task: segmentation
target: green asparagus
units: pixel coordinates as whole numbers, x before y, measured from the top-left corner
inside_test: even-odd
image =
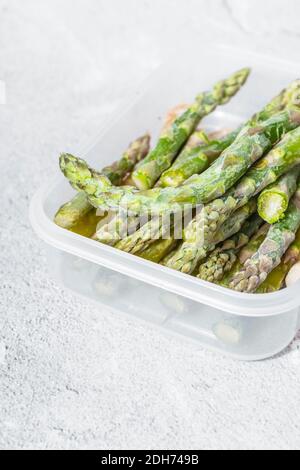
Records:
[[[191,219],[191,212],[188,211],[184,214],[180,213],[171,215],[167,214],[155,217],[140,227],[140,229],[119,241],[116,246],[119,249],[126,252],[134,254],[146,249],[153,243],[158,240],[168,238],[173,230],[174,224],[175,222],[176,227],[181,226],[181,234],[183,228],[182,226],[186,221]]]
[[[195,174],[199,174],[206,170],[223,151],[232,144],[240,132],[241,128],[239,128],[220,139],[214,140],[204,143],[202,142],[198,145],[185,148],[173,164],[172,167],[163,173],[158,183],[159,187],[177,187],[179,186],[190,177]],[[202,132],[198,135],[201,136]]]
[[[73,198],[72,200],[60,207],[54,218],[54,222],[59,226],[66,229],[71,229],[79,223],[81,218],[85,217],[86,215],[94,209],[89,200],[85,192],[78,192]]]
[[[167,267],[169,260],[173,257],[177,250],[182,244],[182,241],[178,241],[178,245],[169,252],[160,262],[161,265]]]
[[[145,205],[149,208],[154,205],[157,212],[161,206],[160,210],[164,210],[162,203],[158,204],[161,200],[166,200],[167,209],[170,202],[170,206],[173,200],[178,201],[182,203],[196,203],[197,198],[193,195],[193,190],[178,188],[173,192],[163,192],[159,189],[155,189],[153,194],[145,194],[141,193],[139,197],[144,200],[144,203],[136,201],[136,204],[141,207],[137,207],[138,211],[145,210]],[[113,187],[108,194],[100,196],[104,186],[94,181],[94,191],[91,190],[91,185],[88,186],[87,182],[79,179],[80,189],[87,190],[90,194],[91,201],[95,207],[103,206],[104,211],[111,209],[118,210],[118,206],[123,197],[129,192],[136,194],[133,188],[120,191]],[[255,122],[259,119],[270,117],[275,112],[285,107],[290,107],[293,103],[296,107],[299,102],[299,98],[300,80],[294,82],[259,113],[252,121]],[[73,172],[80,172],[80,167],[83,160],[78,160],[76,167],[74,167]],[[227,160],[228,166],[231,161],[228,156]],[[222,173],[222,169],[220,169],[220,178]],[[163,191],[173,188],[167,188]],[[202,203],[201,197],[198,197]],[[67,220],[66,225],[69,224]],[[64,171],[63,165],[62,170]],[[203,175],[207,173],[206,171]],[[126,197],[125,202],[126,205]]]
[[[116,246],[119,240],[121,240],[126,237],[132,236],[136,232],[138,228],[146,223],[146,217],[141,217],[134,215],[130,215],[125,211],[119,211],[112,220],[111,219],[108,223],[98,227],[94,235],[94,239],[99,242],[103,243],[110,246]]]
[[[257,251],[265,239],[270,227],[266,222],[253,236],[247,245],[242,248],[238,254],[237,259],[229,272],[228,272],[223,276],[222,280],[217,283],[224,287],[229,287],[230,284],[236,273],[240,271],[247,260],[251,258]]]
[[[62,172],[69,181],[72,186],[79,190],[83,190],[87,195],[89,200],[94,207],[107,211],[117,211],[120,205],[119,203],[121,198],[128,194],[138,194],[138,190],[134,187],[128,186],[117,187],[111,184],[110,180],[104,175],[96,170],[92,169],[84,160],[69,154],[62,154],[60,157],[60,167]],[[109,194],[109,204],[104,208],[104,204],[97,204],[104,199],[107,194]]]
[[[168,231],[168,227],[167,223],[164,227],[159,226],[163,219],[158,217],[150,221],[141,229],[134,234],[130,235],[118,243],[118,248],[124,251],[133,253],[134,254],[138,252],[142,249],[146,249],[150,244],[155,242],[160,236],[164,237],[165,235],[164,229]],[[222,147],[229,145],[229,141],[233,141],[233,136],[239,132],[237,131],[219,140],[213,140],[208,144],[203,142],[208,139],[203,133],[203,131],[196,131],[191,137],[185,148],[176,161],[180,160],[184,161],[188,154],[196,148],[204,148],[211,149],[207,151],[207,155],[214,153],[220,153]],[[121,239],[118,233],[111,227],[103,227],[97,235],[98,241],[105,241],[113,239],[117,240]],[[212,136],[217,136],[220,132],[216,133],[213,133]]]
[[[266,188],[260,195],[258,199],[258,212],[265,221],[271,224],[278,222],[280,220],[287,209],[290,199],[296,191],[298,178],[300,173],[300,165],[282,176],[279,180]],[[299,158],[300,156],[300,150],[299,152]]]
[[[203,203],[207,203],[224,194],[246,172],[248,168],[278,141],[285,133],[298,127],[300,123],[300,80],[289,87],[289,100],[284,111],[274,115],[264,122],[258,122],[254,117],[242,130],[237,138],[205,172],[200,175],[194,175],[185,182],[183,186],[176,188],[157,188],[137,193],[133,187],[119,188],[113,186],[109,189],[90,174],[88,179],[83,170],[83,162],[88,170],[88,166],[83,160],[73,161],[73,168],[69,170],[69,174],[64,172],[66,177],[70,176],[71,183],[75,184],[88,193],[89,200],[94,206],[106,210],[117,210],[121,206],[134,213],[150,212],[159,213],[166,211],[177,211],[184,205],[188,204],[193,206]],[[266,111],[257,115],[267,115]]]
[[[127,225],[131,225],[132,229],[135,223],[137,229],[140,224],[142,226],[139,216],[131,216],[128,223],[125,217],[118,216],[108,224],[102,226],[95,234],[95,239],[103,243],[115,246],[118,241],[124,239],[120,244],[119,248],[125,251],[133,253],[139,252],[142,248],[145,249],[150,244],[156,242],[158,233],[156,233],[154,238],[152,236],[154,225],[157,224],[157,220],[155,221],[150,220],[143,230],[139,230],[136,234],[133,234],[133,230],[127,230]],[[209,144],[203,144],[209,138],[200,130],[194,132],[190,138],[183,151],[180,155],[177,160],[184,157],[195,148],[200,146],[205,147]],[[219,145],[224,146],[224,144],[214,139],[211,143],[211,149],[215,148]],[[210,135],[217,136],[221,132],[216,132]],[[132,235],[126,235],[126,233],[132,233]],[[159,227],[155,230],[158,231]]]
[[[88,212],[84,215],[85,216],[80,215],[79,219],[71,228],[67,228],[72,232],[78,234],[87,238],[91,238],[95,232],[96,228],[99,223],[99,222],[103,220],[103,215],[97,215],[97,210],[93,208]]]
[[[286,136],[278,146],[268,155],[261,160],[251,169],[248,172],[242,180],[220,199],[218,199],[207,205],[197,218],[193,222],[191,226],[198,230],[202,227],[204,235],[214,236],[217,229],[235,210],[245,204],[250,198],[258,193],[281,174],[300,162],[300,153],[298,150],[300,147],[300,128],[298,128]],[[140,243],[148,244],[151,238],[148,226],[142,231],[121,242],[123,250],[130,252],[134,249],[137,242],[140,250]],[[189,179],[187,183],[192,180],[195,182],[199,177],[197,176]],[[185,192],[185,184],[179,191]],[[159,200],[162,204],[162,192]],[[195,221],[199,222],[196,225]]]
[[[172,237],[170,238],[158,240],[146,249],[136,255],[140,257],[156,263],[160,263],[160,261],[166,257],[177,245],[179,242]]]
[[[269,185],[276,181],[282,175],[300,163],[300,126],[296,129],[286,134],[284,138],[266,155],[253,166],[238,183],[234,186],[221,198],[215,200],[205,206],[201,214],[201,220],[204,233],[208,236],[213,236],[219,227],[235,210],[243,205],[252,197],[258,194]]]
[[[282,219],[271,227],[264,241],[257,252],[246,262],[244,266],[234,277],[230,285],[231,288],[241,292],[255,292],[258,287],[265,281],[269,273],[279,265],[282,257],[288,248],[295,239],[295,235],[300,226],[300,183],[293,198],[290,202],[287,211]]]
[[[178,118],[175,121],[171,128],[166,131],[160,138],[156,146],[143,162],[142,161],[133,174],[133,180],[139,189],[144,190],[152,188],[163,172],[168,169],[178,152],[187,140],[203,117],[215,110],[217,106],[227,103],[231,97],[237,93],[248,77],[250,69],[242,69],[227,79],[217,83],[214,87],[212,91],[203,93],[198,96],[194,104],[190,107]]]
[[[221,281],[225,273],[229,272],[237,259],[238,254],[242,247],[248,243],[250,239],[258,230],[263,223],[263,220],[256,214],[255,214],[245,222],[240,231],[231,238],[226,240],[223,244],[215,249],[204,263],[200,265],[199,270],[198,278],[211,282]]]
[[[287,107],[293,102],[297,102],[299,100],[300,82],[300,78],[291,82],[285,89],[281,91],[279,95],[272,99],[271,102],[266,105],[261,111],[254,115],[253,120],[257,121],[263,121],[267,119],[271,116],[281,111]]]
[[[207,241],[203,241],[202,236],[198,237],[197,229],[194,231],[193,222],[197,224],[197,221],[193,220],[188,229],[185,230],[185,240],[181,247],[177,250],[172,258],[168,260],[167,266],[178,271],[188,274],[192,274],[199,264],[199,262],[215,249],[216,245],[230,237],[239,231],[247,219],[255,212],[257,207],[256,200],[252,199],[244,206],[236,211],[233,216],[224,223],[220,228],[214,239]]]
[[[150,146],[150,136],[147,134],[136,140],[132,143],[119,161],[114,163],[110,166],[105,167],[101,172],[110,179],[110,182],[116,185],[121,184],[123,179],[134,167],[138,163],[148,154]],[[80,219],[93,209],[93,207],[89,201],[87,195],[83,192],[79,192],[71,201],[63,205],[58,211],[54,218],[55,223],[63,228],[70,229],[80,222]]]
[[[117,210],[119,206],[126,208],[130,212],[138,214],[150,212],[154,215],[164,212],[177,212],[187,205],[194,207],[199,204],[207,203],[221,196],[243,176],[247,169],[278,141],[283,134],[299,126],[300,122],[300,111],[286,110],[274,116],[253,129],[248,127],[247,131],[242,131],[233,144],[201,175],[195,175],[190,178],[181,186],[177,188],[156,188],[146,191],[137,192],[132,188],[114,188],[103,193],[101,186],[94,180],[94,193],[89,190],[89,198],[93,205],[104,210]],[[86,185],[84,181],[81,186],[83,190]]]
[[[286,276],[294,265],[300,260],[300,230],[298,230],[295,240],[289,248],[285,254],[280,264],[270,273],[266,279],[260,286],[255,293],[268,293],[275,292],[281,289],[284,285]]]
[[[112,184],[117,186],[121,185],[123,181],[125,176],[133,171],[136,165],[143,161],[149,152],[150,146],[150,135],[146,134],[138,139],[131,143],[129,147],[120,160],[116,162],[111,165],[104,168],[101,173],[108,177],[108,178]]]
[[[200,244],[214,238],[221,224],[230,217],[233,212],[248,202],[250,198],[257,194],[281,174],[296,164],[300,163],[300,156],[299,152],[300,144],[300,127],[286,136],[276,148],[265,157],[260,160],[239,183],[235,186],[222,198],[218,199],[207,205],[185,230],[189,234],[184,236],[185,240],[191,240],[197,236],[199,242],[195,244],[195,250],[199,249]],[[193,254],[194,250],[190,248],[191,242],[187,245],[183,244],[176,257],[174,257],[174,269],[182,269],[180,262],[183,267],[189,264]]]
[[[162,128],[159,136],[163,135],[168,132],[171,127],[179,116],[181,116],[190,106],[189,104],[185,103],[181,103],[171,108],[167,113],[164,119]]]
[[[101,226],[96,232],[94,236],[94,239],[100,242],[111,246],[115,246],[119,240],[131,235],[139,226],[143,226],[147,221],[146,219],[143,224],[140,216],[128,215],[126,211],[119,211],[113,219],[108,223]],[[171,109],[166,116],[161,134],[166,133],[171,127],[180,114],[188,108],[188,105],[181,104]],[[194,131],[185,147],[186,149],[190,149],[203,143],[203,132],[199,131]],[[128,183],[134,186],[131,173],[124,184]]]

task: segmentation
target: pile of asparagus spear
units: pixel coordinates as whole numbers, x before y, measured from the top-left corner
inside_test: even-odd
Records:
[[[207,135],[199,126],[203,118],[235,96],[247,80],[250,70],[246,68],[215,84],[212,89],[197,96],[193,104],[176,106],[168,115],[156,145],[150,151],[150,136],[146,134],[133,142],[119,161],[99,171],[92,168],[82,159],[66,154],[60,155],[60,169],[78,193],[72,200],[59,209],[55,217],[55,223],[64,228],[156,263],[241,292],[254,293],[266,293],[281,289],[290,270],[300,259],[300,79],[293,82],[262,109],[233,131],[222,131]]]

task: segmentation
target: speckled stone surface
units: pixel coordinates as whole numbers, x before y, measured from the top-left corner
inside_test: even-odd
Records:
[[[35,190],[56,173],[57,155],[61,150],[74,150],[93,137],[105,120],[164,53],[175,46],[181,34],[192,34],[199,43],[199,52],[212,39],[232,41],[241,45],[295,57],[299,48],[299,23],[300,5],[297,0],[286,0],[284,9],[279,0],[215,0],[211,2],[196,0],[183,1],[159,0],[0,0],[0,80],[6,83],[6,105],[0,105],[0,154],[1,188],[0,227],[0,449],[83,449],[87,448],[106,449],[300,449],[300,337],[280,356],[261,363],[239,363],[169,337],[151,327],[102,311],[65,291],[50,278],[47,271],[44,245],[33,233],[28,220],[28,203]]]

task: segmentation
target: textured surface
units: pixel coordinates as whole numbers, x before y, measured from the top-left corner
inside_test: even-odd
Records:
[[[118,1],[86,0],[25,0],[0,0],[0,79],[6,82],[7,104],[0,107],[0,169],[1,173],[0,244],[0,448],[123,448],[254,449],[273,448],[288,449],[300,447],[300,375],[300,338],[281,356],[262,363],[241,364],[160,334],[150,327],[143,327],[132,321],[102,312],[65,292],[48,277],[43,243],[32,233],[27,216],[29,199],[38,186],[56,173],[58,152],[76,151],[77,147],[93,137],[110,112],[120,105],[127,93],[159,58],[162,41],[168,46],[174,40],[174,32],[189,26],[201,43],[213,37],[251,45],[265,51],[285,52],[290,45],[290,54],[299,52],[299,2],[289,0],[290,8],[283,8],[278,0],[224,1],[205,2],[198,0],[183,1],[159,0]],[[205,10],[209,19],[202,18]]]

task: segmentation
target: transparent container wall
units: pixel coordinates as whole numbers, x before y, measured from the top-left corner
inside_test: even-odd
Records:
[[[49,266],[54,277],[62,284],[76,293],[86,297],[121,314],[127,314],[163,328],[211,349],[228,354],[238,359],[245,360],[256,360],[270,357],[284,349],[294,337],[297,330],[298,318],[298,309],[279,315],[267,317],[247,317],[232,315],[150,285],[72,255],[49,247],[48,256]]]

